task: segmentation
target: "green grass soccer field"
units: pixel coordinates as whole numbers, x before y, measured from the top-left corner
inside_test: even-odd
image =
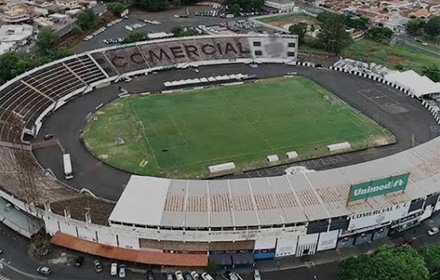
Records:
[[[210,176],[208,166],[233,161],[239,171],[269,166],[265,156],[277,154],[281,163],[289,162],[285,152],[296,151],[301,159],[305,159],[329,155],[326,145],[347,141],[351,144],[353,150],[382,145],[395,142],[395,136],[308,78],[301,77],[264,80],[242,85],[216,87],[190,92],[144,96],[134,96],[114,101],[101,108],[87,124],[84,130],[84,139],[87,146],[98,158],[111,165],[137,174],[179,178],[198,178]],[[115,140],[120,137],[126,144],[117,145]]]

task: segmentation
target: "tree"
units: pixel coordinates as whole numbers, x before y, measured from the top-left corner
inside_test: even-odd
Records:
[[[304,42],[304,38],[307,31],[307,27],[308,27],[306,23],[297,23],[299,24],[294,24],[289,27],[289,32],[292,34],[298,35],[298,39],[300,43],[302,43]]]
[[[235,4],[238,4],[242,10],[247,11],[252,11],[259,10],[264,4],[264,0],[225,0],[224,3],[224,4],[230,8]]]
[[[40,31],[38,35],[37,41],[36,43],[39,49],[40,53],[40,54],[45,55],[49,54],[54,48],[57,43],[58,43],[60,39],[58,35],[52,31],[53,30],[47,27],[43,27]]]
[[[237,3],[235,3],[229,7],[229,12],[233,14],[239,14],[241,10],[241,8],[239,4]]]
[[[0,85],[17,76],[46,62],[42,59],[34,57],[32,55],[19,51],[14,52],[8,52],[0,56]]]
[[[414,18],[416,19],[411,19],[407,22],[406,26],[406,30],[408,34],[413,35],[417,35],[422,29],[425,25],[426,24],[425,20],[418,18]]]
[[[137,31],[131,31],[124,40],[123,43],[132,43],[141,41],[148,40],[148,34],[143,32]]]
[[[173,0],[172,2],[174,7],[176,8],[182,6],[182,1],[180,0]]]
[[[419,249],[419,253],[423,258],[425,262],[425,264],[431,275],[434,274],[439,274],[440,272],[440,243],[434,243],[425,246]],[[440,277],[437,277],[438,280]]]
[[[215,275],[217,272],[217,264],[214,262],[208,262],[208,266],[206,268],[206,272],[211,275]]]
[[[365,17],[359,17],[355,18],[349,17],[347,16],[345,20],[345,25],[348,27],[350,27],[364,30],[368,29],[368,25],[370,21],[369,18]]]
[[[108,10],[113,13],[116,17],[120,17],[122,12],[128,8],[129,7],[125,4],[120,2],[112,2],[108,4]]]
[[[429,21],[425,24],[424,29],[425,33],[431,37],[432,38],[434,38],[440,35],[440,16],[436,16],[428,20]]]
[[[381,280],[385,279],[394,280],[425,280],[429,279],[429,275],[428,270],[425,265],[423,257],[418,254],[416,250],[409,246],[401,246],[393,248],[386,246],[382,246],[374,253],[370,255],[361,255],[356,258],[350,258],[342,262],[339,268],[338,277],[339,280]]]
[[[198,33],[195,29],[191,28],[184,28],[180,26],[176,26],[171,29],[171,33],[173,33],[174,37],[183,37],[194,36],[198,34]]]
[[[333,13],[331,12],[322,12],[318,14],[316,18],[320,23],[322,23],[326,22],[327,19],[333,15]]]
[[[77,19],[77,25],[83,30],[91,30],[97,23],[97,17],[93,10],[91,9],[87,9],[78,14]]]
[[[71,32],[73,33],[71,34],[79,34],[83,31],[76,23],[72,28]]]
[[[137,6],[137,7],[145,9],[151,11],[159,11],[166,10],[168,7],[168,0],[134,0],[133,4]]]
[[[324,12],[324,20],[321,25],[321,29],[318,35],[318,41],[320,46],[327,51],[333,53],[338,54],[353,41],[350,36],[347,32],[346,33],[344,24],[346,16],[342,14],[336,14],[328,12]]]
[[[393,32],[390,28],[386,27],[373,27],[368,30],[366,34],[366,38],[376,41],[387,41],[392,38]]]
[[[432,64],[431,66],[427,66],[423,67],[422,74],[426,76],[435,82],[440,82],[440,64]]]

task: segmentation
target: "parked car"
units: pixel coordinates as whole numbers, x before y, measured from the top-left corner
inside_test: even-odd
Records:
[[[146,279],[149,280],[155,280],[153,272],[151,270],[147,270],[146,277],[147,275]]]
[[[195,271],[193,271],[190,273],[193,279],[195,280],[199,280],[200,278],[199,274]]]
[[[52,134],[45,134],[44,136],[44,140],[48,140],[52,138],[53,138],[54,135]]]
[[[177,280],[185,280],[181,271],[176,271],[175,274]]]
[[[124,279],[126,276],[126,266],[125,264],[121,264],[119,268],[119,278]]]
[[[43,266],[39,266],[37,269],[37,273],[47,276],[51,274],[51,269],[49,267]]]
[[[111,268],[110,272],[111,276],[115,276],[117,275],[118,267],[117,263],[113,263],[111,264]]]
[[[439,232],[439,228],[437,227],[433,227],[431,228],[427,231],[427,234],[430,236],[437,234]]]
[[[173,274],[169,273],[167,273],[167,278],[165,279],[170,280],[174,280]]]
[[[201,274],[202,279],[205,280],[214,280],[214,278],[209,274],[205,272]]]
[[[193,280],[193,278],[190,273],[185,273],[184,276],[185,280]]]
[[[259,270],[257,269],[255,269],[253,274],[254,278],[254,280],[261,280],[261,276]]]
[[[226,271],[224,274],[225,277],[230,280],[243,280],[243,278],[238,274],[234,272]]]
[[[101,271],[103,270],[101,264],[99,260],[94,260],[94,264],[95,270],[97,273],[103,272]]]
[[[84,259],[84,257],[82,256],[80,256],[76,258],[75,263],[75,268],[80,268],[82,266]]]

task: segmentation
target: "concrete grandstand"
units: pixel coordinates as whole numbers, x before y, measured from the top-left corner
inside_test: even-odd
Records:
[[[4,167],[1,171],[0,195],[26,213],[44,221],[46,232],[52,236],[54,244],[109,258],[159,265],[186,266],[207,266],[208,259],[224,265],[252,263],[256,260],[293,255],[302,256],[339,247],[356,245],[387,236],[392,231],[399,231],[418,224],[440,208],[439,195],[440,139],[437,130],[440,118],[409,95],[409,90],[378,77],[360,73],[341,73],[338,68],[322,69],[314,68],[314,64],[297,62],[297,36],[272,37],[261,35],[242,35],[233,37],[221,36],[160,40],[97,50],[62,59],[28,72],[0,87],[1,117],[0,159]],[[179,79],[188,79],[175,70],[189,65],[206,65],[206,70],[221,75],[235,73],[275,75],[296,71],[325,85],[339,96],[369,116],[380,115],[383,125],[394,127],[399,144],[374,151],[361,151],[359,156],[347,155],[353,159],[330,166],[336,168],[304,174],[255,178],[226,178],[214,180],[180,180],[135,176],[105,166],[102,173],[96,172],[96,165],[83,164],[78,130],[88,112],[118,96],[120,85],[110,85],[122,76],[139,79],[122,85],[131,93],[158,92],[164,89],[163,83],[172,79],[167,75],[147,75],[153,71],[172,70]],[[52,122],[60,116],[80,119],[68,124],[78,132],[60,137],[61,146],[72,153],[74,169],[94,167],[95,181],[87,183],[84,179],[73,179],[72,188],[52,175],[60,175],[56,168],[45,170],[49,165],[28,136],[37,136],[45,129],[43,121]],[[358,184],[407,173],[411,174],[405,190],[348,203],[351,188]],[[100,182],[113,181],[107,184],[120,184],[113,190],[100,190]],[[15,119],[21,120],[23,133],[12,129]],[[85,186],[102,198],[78,192]],[[248,67],[245,63],[262,63],[259,70]],[[232,71],[220,64],[232,65],[242,70]],[[84,162],[96,160],[89,154]],[[27,181],[22,179],[22,172],[26,172]],[[91,93],[71,101],[75,96]],[[23,161],[32,163],[23,167]]]

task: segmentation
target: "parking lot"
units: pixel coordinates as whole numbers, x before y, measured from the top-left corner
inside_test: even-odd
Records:
[[[89,40],[80,42],[75,48],[76,53],[104,47],[108,45],[103,41],[111,39],[116,41],[120,38],[124,38],[129,34],[130,29],[148,33],[169,32],[174,26],[191,26],[195,27],[202,26],[207,27],[211,30],[214,30],[213,34],[216,34],[215,29],[231,29],[238,33],[273,33],[273,30],[256,25],[247,20],[251,14],[231,18],[221,17],[219,15],[225,12],[220,9],[215,9],[209,6],[192,6],[182,8],[169,10],[161,12],[154,13],[138,10],[132,10],[125,19],[121,19],[101,32],[99,32]],[[218,10],[217,16],[212,16],[214,10]],[[142,24],[142,27],[132,28],[137,24]],[[188,13],[188,17],[179,17]],[[202,13],[196,17],[195,13]]]

